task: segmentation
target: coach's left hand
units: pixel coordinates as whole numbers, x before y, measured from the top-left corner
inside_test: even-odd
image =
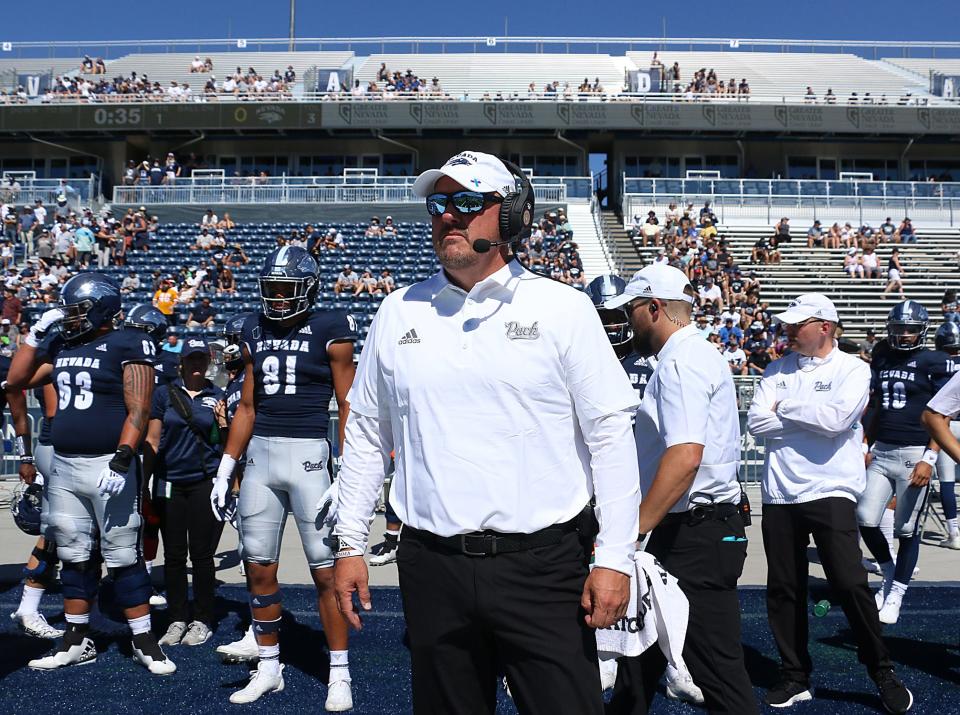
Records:
[[[928,485],[931,478],[933,467],[926,462],[920,461],[915,466],[910,476],[910,482],[911,486],[922,487]]]
[[[625,615],[630,600],[630,579],[626,574],[607,568],[595,567],[586,578],[580,604],[586,612],[585,621],[591,628],[607,628]]]

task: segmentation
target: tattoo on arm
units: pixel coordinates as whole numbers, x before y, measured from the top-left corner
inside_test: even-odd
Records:
[[[139,435],[147,427],[154,384],[154,368],[147,364],[133,363],[125,366],[123,372],[123,388],[124,400],[128,414],[128,421],[135,427]]]

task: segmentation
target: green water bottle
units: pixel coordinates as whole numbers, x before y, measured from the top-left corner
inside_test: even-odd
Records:
[[[817,617],[823,617],[829,612],[831,608],[831,604],[829,600],[824,599],[818,602],[814,606],[814,615]]]

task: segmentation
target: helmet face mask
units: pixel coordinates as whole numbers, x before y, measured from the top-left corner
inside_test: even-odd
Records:
[[[61,306],[64,316],[59,325],[60,332],[67,341],[72,341],[78,339],[93,330],[93,326],[87,316],[92,306],[92,300],[84,300],[80,302],[70,305],[65,305]]]
[[[886,325],[889,345],[893,350],[909,351],[922,348],[925,343],[929,320],[927,311],[923,306],[915,301],[907,300],[897,305],[889,312]]]
[[[598,308],[598,314],[611,345],[615,348],[620,348],[624,346],[628,346],[633,336],[633,331],[625,312],[619,309],[612,309]]]
[[[632,350],[633,331],[626,313],[623,309],[609,309],[604,307],[604,302],[622,294],[626,287],[626,282],[618,276],[612,274],[597,277],[590,282],[585,290],[586,295],[590,298],[597,312],[608,338],[618,357],[622,359]]]
[[[314,258],[304,248],[284,246],[275,250],[268,256],[258,278],[263,315],[270,320],[284,321],[297,317],[311,310],[319,287],[319,267]]]
[[[83,273],[72,278],[66,282],[61,290],[59,305],[64,314],[59,326],[60,333],[67,342],[76,342],[86,338],[92,338],[97,331],[104,327],[116,327],[122,308],[119,285],[106,276],[96,273]]]
[[[27,485],[21,482],[15,489],[10,502],[11,513],[16,524],[24,533],[34,536],[39,536],[41,532],[41,504],[42,486],[38,483]]]

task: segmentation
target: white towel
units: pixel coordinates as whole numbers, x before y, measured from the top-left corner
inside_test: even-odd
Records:
[[[596,630],[598,654],[602,660],[622,656],[638,656],[656,642],[669,662],[682,673],[687,671],[681,655],[684,644],[689,612],[689,604],[675,577],[668,573],[652,555],[642,551],[637,551],[634,558],[634,572],[631,576],[630,601],[626,615],[610,627]]]

